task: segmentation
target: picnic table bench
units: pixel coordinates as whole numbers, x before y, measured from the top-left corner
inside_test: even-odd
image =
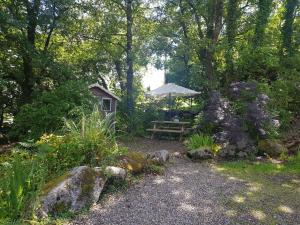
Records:
[[[153,128],[146,130],[152,132],[151,139],[153,139],[155,134],[160,132],[163,133],[176,133],[180,134],[180,141],[182,140],[182,136],[188,131],[187,125],[191,124],[189,122],[185,122],[167,121],[152,121],[153,125]]]

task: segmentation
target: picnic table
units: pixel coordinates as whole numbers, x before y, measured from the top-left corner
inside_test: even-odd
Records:
[[[180,142],[182,140],[182,136],[188,131],[187,125],[191,124],[189,122],[185,122],[167,121],[152,121],[153,125],[153,128],[146,130],[152,132],[151,139],[153,139],[156,133],[176,133],[180,134],[179,138]]]

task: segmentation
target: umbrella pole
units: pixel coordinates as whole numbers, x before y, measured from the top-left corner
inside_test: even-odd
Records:
[[[169,118],[167,119],[171,120],[171,93],[169,93]]]

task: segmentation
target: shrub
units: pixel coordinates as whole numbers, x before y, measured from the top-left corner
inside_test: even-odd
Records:
[[[114,131],[114,115],[110,115],[105,118],[95,107],[92,113],[86,116],[83,112],[80,120],[65,120],[64,131],[67,133],[63,136],[59,136],[51,134],[42,136],[37,143],[41,145],[46,144],[54,150],[48,155],[47,161],[49,169],[49,173],[57,173],[60,171],[65,171],[73,167],[80,165],[84,165],[99,166],[113,161],[122,152],[115,142]]]
[[[86,111],[91,111],[91,105],[92,97],[89,92],[87,86],[82,82],[75,81],[70,81],[52,91],[44,92],[34,100],[31,104],[27,104],[23,106],[15,117],[12,129],[9,136],[13,139],[25,140],[28,139],[36,139],[44,133],[49,133],[59,131],[63,125],[63,117],[75,118],[79,116],[76,108],[80,107]]]
[[[44,165],[44,158],[41,154],[33,156],[23,151],[15,151],[10,157],[8,161],[0,166],[2,172],[1,176],[0,197],[0,220],[4,218],[8,218],[13,221],[15,221],[21,218],[26,219],[31,218],[35,208],[39,191],[44,182],[46,175],[46,169]]]
[[[198,149],[202,147],[207,147],[211,149],[214,153],[216,153],[220,150],[220,146],[214,143],[214,141],[212,137],[210,136],[198,134],[194,134],[187,140],[186,144],[189,151],[197,150]]]
[[[5,163],[1,159],[0,170],[1,181],[0,186],[0,221],[17,220],[31,219],[36,205],[38,195],[47,187],[43,187],[44,183],[53,180],[72,168],[80,165],[101,166],[105,166],[112,163],[122,154],[127,151],[123,148],[118,148],[115,141],[113,129],[114,125],[113,115],[105,117],[95,108],[91,114],[87,115],[81,112],[81,118],[74,120],[65,120],[64,130],[66,135],[61,136],[50,134],[44,134],[37,142],[21,143],[22,149],[14,152],[9,158],[5,158]]]

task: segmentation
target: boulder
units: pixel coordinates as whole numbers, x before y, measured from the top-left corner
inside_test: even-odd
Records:
[[[140,173],[148,166],[148,162],[145,154],[141,152],[137,152],[133,151],[132,152],[128,152],[127,154],[120,157],[123,167],[133,173]]]
[[[207,103],[204,108],[203,117],[203,124],[199,126],[203,129],[209,125],[209,127],[214,129],[208,131],[214,133],[213,137],[216,144],[220,145],[221,148],[218,154],[220,157],[224,157],[229,158],[238,157],[255,153],[254,143],[244,128],[243,120],[241,118],[234,114],[234,111],[230,105],[229,101],[221,96],[220,92],[216,91],[212,91],[210,95]]]
[[[230,89],[229,89],[231,97],[236,100],[240,99],[245,100],[250,100],[255,98],[257,94],[257,86],[255,82],[235,82],[230,84]]]
[[[91,168],[87,166],[82,166],[78,167],[75,167],[72,171],[57,179],[50,182],[45,186],[43,196],[41,199],[41,210],[43,215],[47,215],[49,214],[56,215],[62,212],[71,211],[78,211],[92,204],[97,202],[105,184],[106,180],[103,175],[99,168]]]
[[[275,131],[280,125],[279,121],[270,114],[267,109],[267,105],[270,99],[266,94],[258,94],[257,85],[253,82],[235,82],[230,85],[230,95],[233,100],[243,103],[245,108],[242,117],[247,121],[250,126],[251,124],[251,130],[257,134],[259,138],[264,139],[268,138],[269,134],[268,130],[272,130]]]
[[[147,158],[153,161],[158,163],[162,163],[166,162],[169,158],[169,152],[166,150],[160,150],[158,151],[152,152],[147,154]]]
[[[277,140],[267,139],[263,140],[260,140],[258,143],[258,147],[260,152],[264,154],[266,154],[272,157],[277,157],[281,155],[281,154],[285,154],[289,151]]]
[[[125,169],[118,167],[113,166],[109,166],[105,168],[105,172],[109,174],[112,178],[116,178],[118,179],[125,180],[127,174]]]
[[[187,155],[192,159],[197,160],[201,160],[212,159],[214,156],[213,152],[211,151],[210,147],[201,147],[201,148],[190,151],[188,151]]]

